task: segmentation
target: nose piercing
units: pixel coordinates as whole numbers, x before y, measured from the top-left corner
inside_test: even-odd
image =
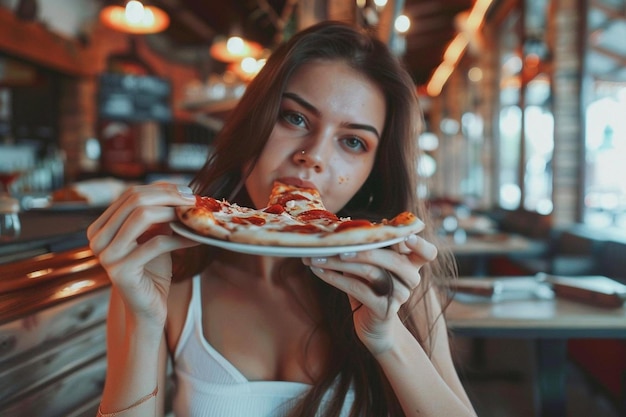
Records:
[[[306,149],[305,151],[304,149],[300,151],[301,156],[302,155],[305,155],[306,153]]]

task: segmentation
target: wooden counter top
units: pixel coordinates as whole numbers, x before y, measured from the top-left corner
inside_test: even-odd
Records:
[[[110,282],[105,272],[89,248],[84,247],[74,249],[57,253],[48,253],[25,259],[0,265],[0,324],[16,319],[67,301],[76,297],[111,286]]]
[[[47,252],[59,252],[87,245],[86,228],[100,215],[101,209],[95,210],[57,211],[39,210],[20,212],[21,233],[18,237],[8,241],[0,241],[0,264],[11,262],[22,259],[27,259]]]

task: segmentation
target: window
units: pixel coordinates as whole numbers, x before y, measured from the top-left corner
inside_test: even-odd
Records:
[[[626,228],[626,177],[622,174],[626,157],[626,42],[626,0],[598,0],[592,2],[587,17],[587,39],[584,76],[585,148],[585,161],[584,222],[592,226]]]
[[[554,143],[554,123],[551,106],[550,50],[545,39],[548,0],[525,0],[522,11],[516,10],[507,17],[500,30],[500,108],[498,129],[499,139],[498,165],[499,169],[499,183],[498,202],[501,207],[509,209],[522,208],[548,215],[552,210],[552,177],[551,162]]]

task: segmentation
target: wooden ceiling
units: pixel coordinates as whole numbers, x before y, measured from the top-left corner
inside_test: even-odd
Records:
[[[280,41],[282,34],[289,31],[292,16],[297,15],[301,0],[153,0],[152,3],[161,7],[169,13],[172,19],[170,26],[163,35],[170,41],[173,50],[210,45],[216,36],[226,36],[235,31],[270,48]],[[403,13],[409,16],[412,22],[411,28],[406,35],[406,51],[403,56],[405,62],[418,86],[425,85],[436,67],[440,64],[445,48],[457,32],[454,21],[458,14],[471,8],[474,0],[404,0]],[[351,0],[328,0],[328,3],[336,3],[345,8]],[[316,4],[321,2],[312,0],[306,0],[306,4]]]

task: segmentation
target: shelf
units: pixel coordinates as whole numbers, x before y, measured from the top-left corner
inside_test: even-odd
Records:
[[[238,98],[231,98],[233,99],[215,100],[206,100],[192,101],[184,102],[181,107],[185,110],[195,112],[201,112],[207,114],[217,114],[229,112],[231,110],[235,107],[239,100]]]

